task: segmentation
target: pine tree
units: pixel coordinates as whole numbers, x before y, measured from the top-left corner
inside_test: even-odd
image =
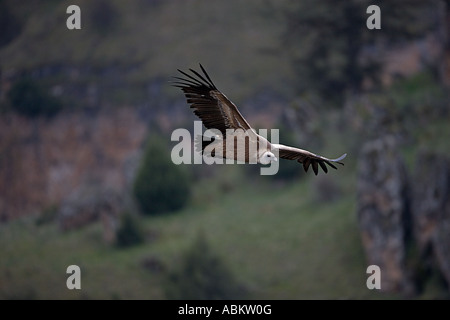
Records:
[[[184,167],[175,165],[171,160],[169,150],[161,143],[159,139],[151,139],[148,143],[145,149],[141,164],[136,176],[133,188],[133,192],[139,206],[143,213],[148,214],[152,214],[175,211],[180,209],[185,206],[190,197],[190,182],[188,174]]]
[[[166,287],[166,294],[169,299],[207,300],[220,299],[242,299],[244,296],[244,289],[236,280],[233,275],[218,255],[213,252],[204,235],[200,233],[195,240],[192,245],[185,253],[179,266],[168,275],[168,279]]]

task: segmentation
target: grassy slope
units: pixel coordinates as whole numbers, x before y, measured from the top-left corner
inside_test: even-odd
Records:
[[[142,218],[142,224],[151,238],[143,245],[127,250],[116,249],[103,243],[101,225],[97,224],[69,233],[61,233],[55,223],[37,227],[32,217],[0,225],[0,298],[97,298],[164,299],[163,281],[165,273],[149,272],[142,267],[141,260],[150,256],[160,261],[169,269],[178,264],[180,258],[200,230],[205,233],[212,247],[224,260],[249,290],[251,298],[273,299],[346,298],[393,298],[366,288],[366,266],[357,228],[355,209],[356,154],[349,153],[345,166],[327,175],[340,192],[339,200],[331,203],[317,202],[316,178],[311,173],[289,185],[281,186],[267,177],[244,175],[252,182],[244,182],[240,166],[220,166],[217,175],[197,183],[191,205],[178,213],[166,216]],[[414,168],[417,150],[431,146],[435,149],[448,154],[446,146],[449,130],[447,118],[417,127],[411,127],[415,143],[404,147],[403,153],[410,169]],[[82,268],[82,291],[68,291],[65,286],[67,265],[76,264]],[[343,150],[343,135],[328,129],[323,135],[330,138],[323,147],[327,155],[336,155]],[[440,295],[436,285],[431,284],[421,298],[432,298]]]
[[[150,255],[158,258],[169,267],[174,264],[199,230],[203,230],[213,246],[248,287],[254,298],[349,298],[374,296],[365,287],[365,266],[354,217],[353,190],[346,185],[347,194],[337,204],[321,205],[314,202],[311,189],[312,181],[308,179],[285,188],[275,189],[265,186],[253,190],[254,184],[244,185],[223,197],[219,193],[224,180],[204,182],[208,188],[197,188],[192,207],[169,217],[146,218],[143,222],[148,232],[158,234],[157,240],[129,250],[117,250],[102,244],[101,226],[97,224],[75,232],[62,234],[55,224],[37,227],[31,218],[0,226],[0,298],[63,298],[164,298],[161,288],[162,274],[150,274],[140,266],[141,259]],[[165,77],[177,68],[193,67],[200,61],[214,74],[224,75],[216,83],[225,92],[233,92],[233,99],[239,100],[251,94],[250,90],[267,86],[281,90],[286,87],[283,78],[289,75],[289,64],[279,47],[279,36],[283,26],[275,5],[259,1],[164,1],[153,7],[147,1],[111,1],[120,14],[112,32],[100,33],[95,31],[90,20],[91,1],[80,0],[69,4],[78,4],[82,11],[82,31],[70,31],[65,28],[66,2],[48,2],[45,6],[37,1],[22,6],[12,5],[16,15],[26,22],[22,34],[8,46],[0,49],[0,61],[3,71],[34,68],[50,64],[87,65],[100,69],[111,64],[135,68],[127,74],[127,81],[139,83],[160,76]],[[65,288],[66,269],[69,264],[78,264],[82,269],[82,291],[70,291]],[[239,178],[230,178],[227,173],[227,183],[240,182]],[[235,80],[252,86],[235,86]]]
[[[55,223],[39,227],[34,226],[32,217],[0,226],[0,250],[0,298],[100,298],[157,299],[165,298],[162,286],[164,273],[151,273],[141,266],[142,258],[153,257],[161,261],[169,269],[174,266],[199,231],[203,231],[213,248],[250,291],[250,298],[273,299],[311,299],[382,298],[386,296],[367,290],[364,259],[356,224],[351,188],[353,178],[349,172],[342,169],[339,175],[349,175],[338,184],[344,195],[334,204],[320,204],[314,200],[314,191],[311,187],[313,180],[308,178],[284,187],[269,186],[268,180],[262,184],[258,180],[265,177],[255,176],[253,183],[245,184],[224,196],[218,192],[223,187],[217,182],[223,179],[205,180],[196,189],[192,206],[176,214],[166,216],[141,218],[147,234],[155,235],[153,240],[149,240],[143,245],[125,250],[106,246],[102,241],[100,223],[75,232],[61,233]],[[69,264],[78,264],[82,271],[82,291],[71,291],[65,288],[66,275],[65,270]],[[228,167],[218,169],[230,182],[238,182],[239,168]],[[333,172],[332,179],[338,181],[338,175]],[[200,201],[205,197],[208,201]]]
[[[100,31],[92,17],[97,8],[99,1],[79,0],[74,2],[50,2],[44,5],[34,1],[20,7],[10,0],[15,15],[25,22],[22,33],[9,45],[0,49],[0,65],[5,73],[14,70],[27,70],[48,65],[63,65],[83,67],[89,66],[93,72],[92,77],[96,76],[95,71],[110,67],[116,67],[122,70],[119,80],[138,86],[158,77],[166,79],[173,75],[177,68],[197,67],[199,61],[213,74],[228,75],[224,81],[216,83],[225,91],[229,88],[234,88],[234,98],[238,99],[254,94],[250,90],[264,86],[268,86],[281,91],[285,90],[285,85],[280,81],[290,74],[288,62],[281,49],[279,39],[284,26],[280,18],[282,2],[249,0],[244,2],[234,0],[230,1],[191,0],[187,1],[107,1],[116,13],[110,27]],[[77,4],[81,7],[82,30],[71,31],[66,28],[66,9],[69,4]],[[233,85],[237,80],[241,83],[252,83],[251,87]]]

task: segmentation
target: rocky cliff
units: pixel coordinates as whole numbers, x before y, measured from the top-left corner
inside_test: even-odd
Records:
[[[4,221],[32,213],[38,213],[49,206],[61,204],[64,199],[88,186],[96,186],[100,189],[110,190],[119,194],[125,190],[133,174],[136,164],[136,159],[149,128],[134,108],[121,108],[107,111],[63,113],[51,119],[40,118],[29,119],[13,114],[0,117],[0,220]]]
[[[378,265],[383,272],[381,279],[381,289],[388,291],[406,291],[409,283],[405,260],[407,227],[409,210],[408,205],[408,183],[405,165],[400,155],[394,137],[387,136],[366,143],[361,151],[361,156],[358,167],[357,204],[358,219],[363,245],[366,251],[368,264]]]
[[[418,153],[414,171],[409,173],[398,150],[398,145],[394,136],[386,136],[369,141],[363,146],[359,159],[357,195],[357,213],[361,236],[368,263],[378,265],[381,270],[381,289],[390,292],[400,292],[407,296],[411,296],[421,291],[431,275],[436,275],[450,289],[450,160],[445,156],[436,152],[422,151]]]

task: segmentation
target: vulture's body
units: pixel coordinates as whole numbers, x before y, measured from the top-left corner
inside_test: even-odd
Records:
[[[200,65],[203,75],[190,68],[191,74],[178,70],[184,77],[176,77],[174,85],[182,89],[186,97],[188,103],[207,129],[216,130],[216,134],[211,137],[205,137],[197,143],[205,154],[249,163],[255,163],[268,164],[273,161],[277,161],[276,155],[283,159],[294,160],[302,163],[305,171],[311,166],[317,176],[319,165],[325,172],[329,171],[326,165],[336,169],[335,163],[344,164],[339,161],[345,158],[346,154],[336,159],[329,159],[302,149],[287,146],[280,144],[272,144],[266,139],[256,133],[241,114],[236,106],[222,93],[216,87],[202,66]]]

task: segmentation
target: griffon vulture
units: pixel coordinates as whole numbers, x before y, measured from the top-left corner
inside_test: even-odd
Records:
[[[200,65],[203,75],[191,68],[192,75],[177,69],[185,77],[175,77],[173,85],[180,88],[184,93],[188,103],[193,110],[194,114],[200,118],[204,126],[208,129],[215,129],[221,134],[208,141],[203,138],[199,145],[204,153],[210,150],[210,155],[253,163],[268,164],[273,161],[277,161],[276,153],[282,159],[295,160],[302,164],[306,173],[311,166],[317,176],[320,166],[326,174],[328,170],[327,165],[337,170],[335,163],[344,164],[339,161],[345,158],[346,153],[336,159],[329,159],[305,150],[280,144],[273,144],[253,130],[249,124],[241,114],[238,109],[223,93],[218,90],[201,64]],[[244,152],[240,152],[236,146],[241,142],[245,143]],[[217,150],[223,150],[222,154],[217,155]]]

